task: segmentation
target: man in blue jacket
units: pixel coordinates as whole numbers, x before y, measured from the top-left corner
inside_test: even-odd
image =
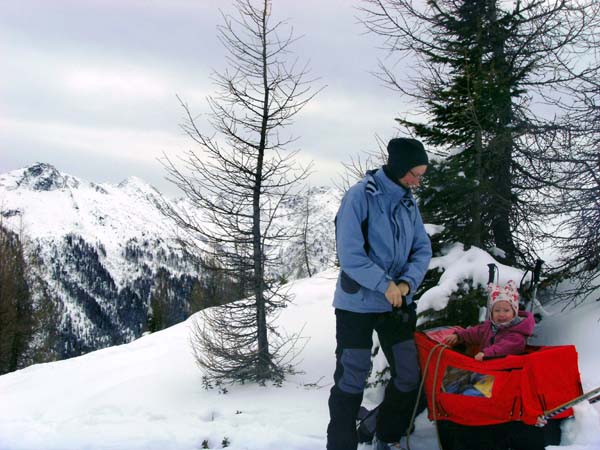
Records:
[[[387,386],[384,399],[379,409],[376,428],[378,450],[393,449],[407,429],[415,402],[420,375],[413,335],[416,324],[416,312],[412,297],[423,279],[432,255],[430,241],[411,190],[418,186],[427,169],[428,158],[422,143],[415,139],[395,138],[388,142],[388,162],[382,168],[368,172],[365,178],[349,189],[343,198],[336,217],[336,239],[340,270],[333,302],[336,318],[336,368],[329,400],[330,420],[327,431],[327,450],[353,450],[357,449],[356,418],[362,401],[364,389],[371,365],[372,334],[376,331],[383,351],[389,363],[392,378]]]

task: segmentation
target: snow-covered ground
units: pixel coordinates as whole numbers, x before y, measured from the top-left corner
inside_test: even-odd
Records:
[[[325,448],[325,432],[328,420],[327,400],[334,367],[334,317],[331,305],[336,275],[335,271],[326,271],[312,278],[295,281],[290,288],[296,299],[278,318],[279,326],[291,333],[301,330],[306,341],[297,366],[299,373],[290,377],[281,387],[248,385],[227,386],[226,394],[217,389],[205,390],[202,385],[202,374],[195,364],[189,345],[190,326],[197,316],[166,330],[143,337],[129,344],[97,351],[78,358],[34,366],[0,377],[0,450],[74,450],[89,449],[134,450],[199,450],[206,440],[210,449],[222,448],[224,438],[230,443],[228,448],[240,450],[313,450]],[[536,343],[552,344],[573,343],[578,347],[583,386],[586,390],[600,385],[600,363],[596,346],[600,338],[600,302],[591,302],[569,312],[545,318],[537,329]],[[577,406],[575,419],[565,422],[562,445],[553,449],[583,450],[600,449],[600,403]],[[465,274],[474,279],[485,278],[487,253],[463,253],[449,263],[440,285],[446,291]],[[410,440],[411,450],[430,450],[438,448],[433,426],[423,414],[417,418],[416,429]],[[371,404],[377,401],[378,392],[369,392],[364,400]],[[474,258],[480,262],[469,269]],[[434,264],[445,265],[442,260],[434,260]],[[370,446],[362,445],[360,450],[369,450]],[[440,302],[444,301],[444,294],[439,292]]]

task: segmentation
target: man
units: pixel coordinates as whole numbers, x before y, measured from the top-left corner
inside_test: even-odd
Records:
[[[416,323],[416,312],[412,297],[425,275],[431,258],[431,245],[411,190],[418,186],[427,169],[428,157],[422,144],[417,139],[395,138],[388,142],[388,162],[382,168],[368,172],[365,178],[349,189],[342,201],[336,217],[336,239],[340,270],[333,302],[336,318],[336,368],[329,400],[330,420],[327,431],[327,450],[353,450],[357,449],[356,418],[362,401],[364,388],[371,366],[372,333],[376,330],[383,351],[389,363],[392,378],[387,386],[384,399],[378,413],[376,429],[377,450],[393,449],[407,429],[416,399],[419,380],[419,369],[413,335]]]

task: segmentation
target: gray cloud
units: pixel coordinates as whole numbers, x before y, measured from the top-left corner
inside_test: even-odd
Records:
[[[3,56],[3,70],[0,75],[0,171],[12,170],[37,161],[49,162],[65,172],[97,182],[117,181],[130,175],[137,175],[158,187],[170,191],[163,179],[165,174],[157,159],[164,151],[174,157],[193,145],[178,129],[183,113],[175,95],[180,95],[199,114],[208,112],[205,97],[214,91],[210,78],[211,71],[225,69],[224,51],[216,37],[216,26],[221,23],[219,8],[232,12],[229,2],[213,0],[52,0],[10,0],[4,3],[0,21],[0,52]],[[395,133],[394,117],[406,107],[399,96],[381,85],[369,72],[376,69],[378,40],[365,34],[356,19],[358,1],[336,0],[274,1],[274,18],[288,18],[297,35],[305,35],[296,45],[296,57],[310,61],[312,75],[321,79],[315,85],[327,84],[327,88],[301,113],[290,132],[299,138],[295,145],[302,150],[302,159],[316,161],[312,184],[328,184],[341,169],[341,163],[361,151],[375,148],[375,134],[387,138]]]

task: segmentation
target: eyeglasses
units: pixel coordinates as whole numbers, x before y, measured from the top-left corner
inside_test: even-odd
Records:
[[[409,171],[411,175],[415,178],[420,181],[424,176],[426,174],[418,174],[414,173],[412,169],[409,170]]]

